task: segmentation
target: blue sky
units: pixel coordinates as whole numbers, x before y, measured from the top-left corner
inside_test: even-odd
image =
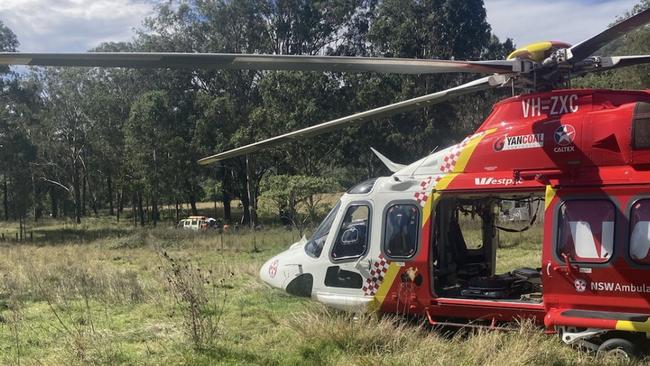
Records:
[[[518,46],[542,40],[559,40],[575,44],[603,30],[619,16],[632,8],[640,0],[485,0],[488,18],[488,22],[492,25],[493,32],[502,39],[509,37],[513,38]]]
[[[64,51],[71,52],[87,50],[104,41],[120,41],[132,39],[134,33],[133,28],[140,25],[144,17],[152,13],[154,0],[0,0],[0,19],[16,33],[21,43],[21,51],[45,52]],[[511,36],[519,46],[539,40],[562,40],[571,43],[576,43],[602,30],[618,16],[629,9],[640,0],[485,0],[488,18],[496,35],[503,39]]]

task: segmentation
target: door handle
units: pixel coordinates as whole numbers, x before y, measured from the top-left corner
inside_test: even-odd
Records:
[[[355,262],[354,267],[355,268],[359,270],[361,270],[360,263],[362,262],[363,258],[364,257],[361,257]],[[372,260],[371,259],[367,259],[368,264],[367,268],[366,268],[368,272],[371,271]]]

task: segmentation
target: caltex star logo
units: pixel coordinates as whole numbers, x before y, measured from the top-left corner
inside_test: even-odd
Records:
[[[564,146],[570,145],[573,143],[575,136],[575,130],[573,126],[568,124],[566,125],[562,125],[557,128],[554,134],[554,138],[557,145]]]

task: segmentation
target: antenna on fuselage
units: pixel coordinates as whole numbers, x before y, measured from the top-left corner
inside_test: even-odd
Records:
[[[411,175],[410,176],[411,178],[414,177],[415,173],[424,163],[427,159],[428,158],[436,152],[439,146],[436,146],[426,157],[422,158],[420,163],[416,168],[411,171]]]

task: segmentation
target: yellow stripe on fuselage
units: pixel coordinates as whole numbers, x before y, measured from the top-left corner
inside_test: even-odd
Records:
[[[440,195],[437,191],[446,189],[451,183],[458,173],[462,173],[465,169],[470,159],[476,148],[483,138],[497,130],[495,129],[490,129],[484,133],[471,139],[463,149],[461,152],[457,162],[454,167],[452,172],[447,174],[435,185],[434,189],[435,191],[432,197],[431,197],[426,201],[421,226],[424,227],[428,221],[433,210],[440,198]]]
[[[453,171],[444,176],[435,186],[435,191],[447,188],[457,174],[463,172],[480,141],[486,136],[497,130],[491,129],[484,133],[472,138],[462,150]],[[374,300],[369,307],[372,312],[380,309],[386,298],[401,267],[394,262],[391,262],[389,267],[379,288],[374,296]],[[426,201],[421,225],[425,226],[430,217],[433,208],[439,199],[440,193],[436,193]]]
[[[550,184],[546,186],[545,199],[545,210],[547,210],[556,194],[556,191]]]
[[[374,296],[374,302],[371,307],[370,311],[379,310],[385,299],[401,267],[394,262],[391,262],[387,271],[384,276],[383,280]]]

